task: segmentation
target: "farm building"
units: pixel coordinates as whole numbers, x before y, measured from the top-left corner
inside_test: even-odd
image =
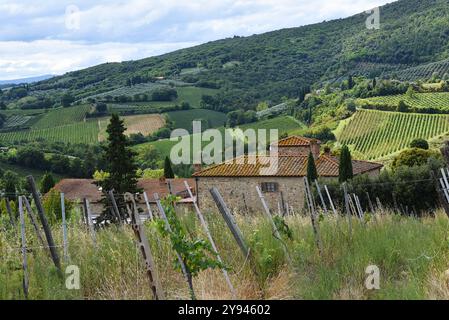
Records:
[[[281,140],[271,146],[270,151],[278,150],[278,157],[272,154],[264,156],[249,155],[236,158],[214,166],[198,171],[194,174],[199,207],[205,211],[217,211],[209,191],[212,187],[216,187],[231,210],[244,214],[248,213],[259,212],[263,209],[256,191],[256,186],[260,187],[271,210],[277,211],[281,204],[297,212],[301,211],[304,206],[304,190],[303,179],[307,174],[307,166],[308,156],[311,151],[315,159],[318,175],[322,178],[336,178],[339,174],[339,160],[328,153],[320,154],[320,141],[296,136],[292,136]],[[378,175],[383,165],[373,162],[353,160],[353,175],[367,174],[372,175]],[[261,169],[277,160],[277,170],[261,173]]]
[[[162,198],[170,194],[170,187],[172,193],[180,197],[179,206],[183,206],[187,209],[193,209],[193,204],[196,199],[190,198],[184,185],[184,181],[187,181],[195,198],[194,179],[142,179],[138,181],[138,187],[147,193],[150,206],[153,212],[158,212],[156,202],[154,199],[154,193],[158,193],[159,197]],[[100,201],[102,197],[102,193],[92,179],[63,179],[53,188],[59,192],[64,193],[66,199],[76,202],[81,206],[84,198],[89,200],[91,210],[94,216],[100,214],[103,210],[103,206]],[[142,212],[148,212],[144,198],[143,196],[139,198],[138,205]]]

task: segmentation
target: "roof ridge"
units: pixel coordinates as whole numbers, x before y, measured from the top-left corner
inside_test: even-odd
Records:
[[[322,157],[326,159],[335,164],[339,165],[339,162],[331,156],[327,154],[321,154],[319,158],[323,158]]]

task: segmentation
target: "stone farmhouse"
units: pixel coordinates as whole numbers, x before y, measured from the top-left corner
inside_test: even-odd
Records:
[[[295,212],[301,212],[305,202],[303,179],[307,173],[307,163],[309,154],[311,151],[315,159],[318,175],[322,178],[337,178],[339,173],[339,160],[328,153],[320,153],[321,141],[297,136],[292,136],[281,140],[270,146],[270,154],[265,156],[247,155],[198,171],[193,175],[196,182],[198,205],[205,212],[216,212],[217,208],[210,194],[209,190],[213,187],[217,188],[230,209],[237,213],[245,214],[260,213],[263,209],[255,187],[260,187],[271,210],[277,213],[280,204]],[[383,165],[366,161],[353,160],[353,171],[354,175],[366,174],[371,175],[378,175]],[[278,164],[276,172],[261,173],[261,169],[276,158]],[[274,148],[277,148],[278,156],[273,155]]]

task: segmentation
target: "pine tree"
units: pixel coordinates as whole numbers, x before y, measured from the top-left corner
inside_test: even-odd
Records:
[[[318,175],[316,167],[315,160],[313,156],[312,152],[310,152],[308,157],[307,168],[307,177],[309,181],[310,184],[318,178]]]
[[[352,160],[351,155],[349,149],[345,144],[342,148],[340,156],[339,171],[339,182],[342,183],[347,181],[353,178],[353,173]]]
[[[110,175],[102,181],[98,182],[104,192],[103,201],[105,208],[111,207],[106,194],[110,191],[114,191],[116,195],[116,200],[122,219],[128,216],[124,203],[123,194],[128,193],[135,193],[139,192],[137,185],[137,175],[136,173],[138,168],[134,160],[136,153],[130,149],[130,142],[125,133],[126,129],[123,122],[117,114],[113,114],[106,131],[108,135],[107,144],[104,148],[104,158],[106,166],[106,171]],[[109,209],[105,209],[101,217],[96,221],[115,221],[111,212]]]
[[[165,158],[164,167],[164,177],[167,179],[173,179],[175,176],[172,168],[170,159],[167,157]]]
[[[55,182],[51,173],[45,173],[41,180],[40,185],[41,185],[40,190],[42,194],[46,194],[47,193],[55,186]]]

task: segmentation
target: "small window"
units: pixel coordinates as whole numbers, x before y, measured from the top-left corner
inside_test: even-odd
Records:
[[[266,183],[262,183],[261,186],[262,192],[269,193],[278,192],[278,183],[272,182],[264,182]]]

